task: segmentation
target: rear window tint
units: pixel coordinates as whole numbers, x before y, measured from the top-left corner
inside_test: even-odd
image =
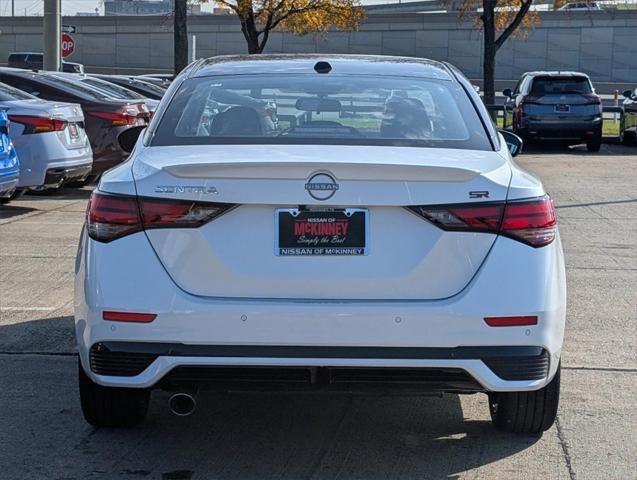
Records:
[[[569,77],[559,77],[547,76],[545,77],[536,77],[533,81],[531,91],[531,95],[540,96],[554,94],[583,94],[592,92],[592,88],[589,80],[585,77],[567,76]]]
[[[152,145],[187,145],[244,143],[259,144],[314,144],[411,146],[487,150],[492,150],[487,133],[465,91],[456,82],[427,78],[360,75],[278,75],[272,74],[205,77],[186,80],[169,105],[156,130]]]
[[[111,98],[113,98],[93,87],[86,85],[79,81],[73,81],[53,75],[46,75],[44,79],[54,85],[69,93],[82,97],[94,100],[105,100]]]
[[[37,98],[36,97],[16,88],[6,84],[0,82],[0,101],[30,100]]]

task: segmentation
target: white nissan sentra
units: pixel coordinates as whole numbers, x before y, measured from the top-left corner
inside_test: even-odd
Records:
[[[95,426],[128,426],[145,418],[151,389],[169,390],[171,411],[181,416],[193,412],[200,387],[227,391],[260,390],[391,393],[421,395],[440,392],[487,393],[494,426],[508,431],[541,433],[553,424],[559,400],[560,360],[565,320],[565,278],[563,256],[553,205],[539,180],[511,161],[522,145],[514,134],[497,132],[473,87],[454,66],[427,60],[370,56],[278,56],[221,57],[193,62],[171,85],[146,131],[138,139],[129,161],[105,173],[90,200],[76,263],[75,324],[80,357],[79,386],[84,417]]]

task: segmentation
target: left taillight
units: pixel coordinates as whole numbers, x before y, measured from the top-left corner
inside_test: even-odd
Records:
[[[88,235],[95,240],[105,243],[141,230],[142,226],[136,197],[132,196],[108,195],[95,192],[90,197],[87,208],[86,221]]]
[[[68,125],[67,121],[61,119],[49,117],[18,115],[9,115],[9,119],[13,122],[22,124],[24,128],[23,134],[47,133],[48,132],[63,131]]]
[[[227,204],[186,200],[162,199],[106,194],[95,192],[91,196],[87,210],[87,230],[90,237],[98,241],[106,243],[129,234],[144,230],[162,228],[195,228],[205,224],[233,207],[233,204]]]
[[[541,247],[549,244],[555,239],[557,228],[557,221],[553,204],[548,196],[526,200],[505,202],[423,206],[413,206],[407,208],[444,230],[499,234],[519,241],[534,247]]]

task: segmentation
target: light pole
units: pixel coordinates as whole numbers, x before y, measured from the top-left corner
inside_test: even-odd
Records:
[[[43,70],[60,71],[61,59],[61,0],[44,0],[43,33],[44,33],[43,66]]]

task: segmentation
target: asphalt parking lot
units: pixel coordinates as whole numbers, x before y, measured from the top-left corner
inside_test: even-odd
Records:
[[[72,325],[72,302],[74,257],[89,190],[66,190],[53,197],[27,196],[0,209],[0,479],[84,479],[88,478],[159,479],[424,479],[435,478],[474,479],[633,479],[637,470],[637,328],[637,149],[615,145],[604,145],[600,154],[588,154],[584,148],[543,150],[532,149],[518,158],[521,164],[540,176],[557,204],[567,263],[569,309],[566,340],[563,355],[562,398],[557,424],[541,438],[497,433],[489,423],[486,395],[415,398],[407,397],[256,395],[200,395],[198,409],[192,417],[178,418],[169,414],[164,393],[155,393],[147,423],[132,430],[93,429],[82,420],[76,386],[77,372]]]

